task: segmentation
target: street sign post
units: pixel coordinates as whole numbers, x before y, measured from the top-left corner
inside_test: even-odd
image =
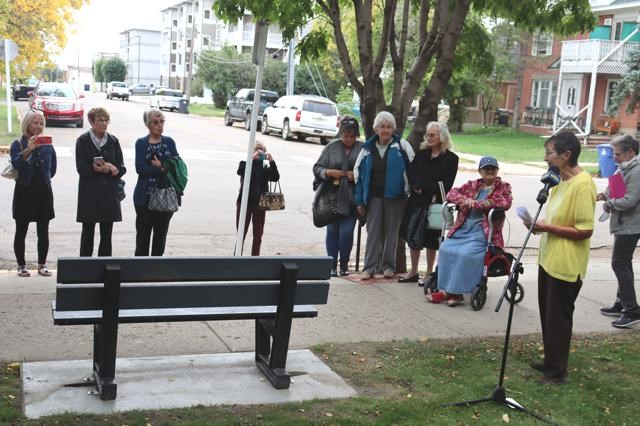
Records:
[[[16,58],[18,54],[18,47],[16,43],[8,39],[4,39],[4,43],[2,43],[0,50],[0,60],[5,61],[6,87],[7,118],[7,124],[8,134],[12,134],[12,117],[11,94],[9,90],[9,86],[11,81],[10,76],[10,62]]]

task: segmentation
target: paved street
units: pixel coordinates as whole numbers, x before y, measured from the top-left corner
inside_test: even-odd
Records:
[[[238,123],[232,127],[225,127],[221,119],[200,117],[166,112],[165,134],[174,137],[180,153],[189,166],[189,181],[181,210],[174,215],[167,240],[167,255],[219,255],[232,254],[235,241],[235,203],[239,186],[239,179],[236,172],[238,162],[245,158],[249,134]],[[324,230],[315,228],[310,217],[310,210],[313,194],[311,188],[313,179],[311,168],[323,148],[316,139],[308,142],[284,141],[278,137],[259,134],[258,138],[264,141],[276,160],[282,176],[281,182],[287,205],[286,211],[268,212],[262,252],[266,254],[324,254]],[[51,235],[50,262],[52,266],[58,256],[77,255],[81,225],[75,222],[77,196],[77,174],[75,170],[74,151],[75,139],[89,127],[85,120],[85,130],[69,127],[47,127],[46,133],[52,135],[59,159],[58,173],[53,182],[56,216],[50,226]],[[106,100],[103,94],[88,94],[85,103],[86,109],[99,105],[106,107],[112,115],[109,131],[120,139],[128,172],[125,176],[127,197],[123,202],[123,222],[114,226],[114,255],[131,255],[134,249],[135,229],[135,214],[131,197],[137,176],[134,165],[134,147],[136,138],[146,135],[146,128],[142,122],[142,113],[148,107],[143,97],[133,97],[131,101]],[[514,188],[514,206],[527,206],[533,215],[537,207],[535,197],[540,187],[538,179],[545,170],[531,167],[505,166],[502,173]],[[14,183],[2,178],[0,185],[0,266],[13,269],[14,265],[12,244],[14,225],[11,215],[11,202]],[[504,232],[509,246],[517,247],[521,245],[525,232],[513,209],[507,214],[510,224]],[[598,224],[591,247],[603,247],[611,244],[607,224]],[[35,262],[35,226],[27,237],[27,261]],[[477,176],[476,171],[459,171],[457,185]],[[474,163],[461,162],[462,168],[473,169]],[[22,111],[26,111],[27,103],[23,101],[17,104]],[[528,246],[537,246],[537,237],[533,237]],[[601,190],[605,184],[603,179],[597,179],[598,186]],[[533,175],[521,175],[522,171]]]

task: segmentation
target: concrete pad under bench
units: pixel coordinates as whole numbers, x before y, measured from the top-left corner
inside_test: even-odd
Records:
[[[96,387],[64,387],[65,384],[81,383],[83,378],[92,375],[92,360],[37,362],[26,362],[22,364],[22,375],[24,411],[27,418],[35,418],[68,412],[82,414],[106,414],[134,410],[162,409],[188,407],[198,405],[248,405],[296,402],[317,399],[333,399],[346,398],[357,394],[352,388],[309,350],[293,350],[288,353],[287,369],[292,376],[290,389],[278,390],[273,387],[256,366],[253,352],[140,358],[117,358],[118,395],[114,401],[100,401],[99,396],[87,394]]]

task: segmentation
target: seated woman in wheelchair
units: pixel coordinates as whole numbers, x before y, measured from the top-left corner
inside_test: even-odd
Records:
[[[427,295],[427,300],[432,303],[446,303],[452,307],[463,303],[465,294],[471,294],[482,276],[489,231],[488,212],[495,208],[508,210],[512,203],[511,186],[498,177],[499,166],[495,157],[485,156],[479,162],[480,179],[470,181],[458,188],[452,188],[447,196],[447,201],[456,205],[459,210],[456,220],[449,232],[447,238],[441,245],[439,253],[437,283],[438,291]],[[494,245],[504,247],[502,232],[504,216],[496,222],[495,218],[491,239]]]

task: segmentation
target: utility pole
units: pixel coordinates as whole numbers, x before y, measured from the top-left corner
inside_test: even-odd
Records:
[[[294,54],[295,46],[295,36],[289,43],[288,49],[287,62],[286,91],[286,95],[290,96],[294,95],[295,79],[295,52]]]
[[[185,86],[185,95],[188,102],[190,99],[191,89],[193,74],[193,55],[195,43],[196,30],[195,23],[195,16],[192,15],[192,21],[191,42],[188,65],[189,63],[189,69]]]

